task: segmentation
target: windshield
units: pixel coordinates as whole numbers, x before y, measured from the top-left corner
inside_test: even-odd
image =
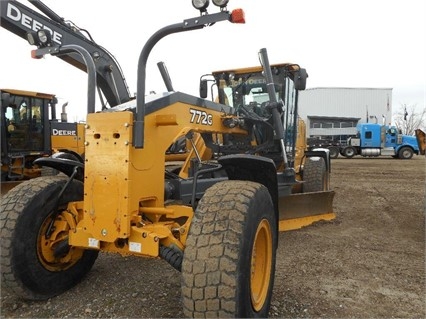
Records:
[[[224,99],[223,103],[235,108],[238,108],[242,106],[248,106],[254,103],[261,104],[268,101],[269,97],[266,86],[266,79],[262,76],[248,74],[226,81],[220,80],[219,95],[224,94]],[[282,86],[278,84],[275,87],[277,100],[281,100]]]
[[[218,90],[218,102],[234,108],[235,112],[247,121],[256,121],[255,129],[254,133],[257,139],[258,145],[260,145],[269,139],[271,134],[270,130],[273,124],[271,112],[268,106],[270,98],[268,93],[266,80],[261,71],[234,74],[232,71],[218,72],[214,74]],[[293,72],[288,68],[292,66],[281,66],[277,67],[272,67],[272,71],[275,92],[277,101],[281,101],[283,106],[280,112],[284,130],[284,140],[285,146],[291,149],[294,148],[296,135],[294,123],[297,116],[297,92],[295,89],[293,79]],[[260,126],[260,122],[265,124]]]
[[[10,95],[10,104],[3,108],[3,116],[5,123],[1,123],[5,125],[6,136],[8,148],[10,152],[41,151],[44,149],[43,129],[43,122],[44,110],[48,103],[44,99],[27,96],[15,95]]]
[[[265,78],[261,72],[256,72],[233,75],[231,72],[227,73],[223,73],[215,74],[216,82],[218,85],[218,97],[219,103],[229,105],[237,110],[242,107],[261,107],[265,102],[269,101],[269,97]],[[277,100],[282,101],[286,109],[290,112],[294,112],[296,106],[295,103],[295,93],[293,81],[290,77],[291,73],[285,70],[280,70],[273,75],[274,86]]]

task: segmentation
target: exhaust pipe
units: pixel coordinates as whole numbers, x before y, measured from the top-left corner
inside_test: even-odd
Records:
[[[68,104],[68,102],[65,102],[62,106],[61,121],[62,122],[67,122],[67,118],[66,107]]]

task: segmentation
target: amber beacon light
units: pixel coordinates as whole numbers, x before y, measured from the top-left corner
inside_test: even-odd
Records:
[[[244,24],[245,22],[245,14],[243,10],[244,9],[234,9],[231,14],[231,22],[234,23],[239,23]]]

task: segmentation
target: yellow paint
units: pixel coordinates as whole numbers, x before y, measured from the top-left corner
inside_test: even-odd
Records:
[[[93,242],[99,241],[99,247],[104,247],[121,239],[129,239],[142,244],[142,252],[152,256],[157,247],[157,243],[152,243],[147,239],[138,239],[140,216],[140,212],[152,223],[158,223],[164,214],[171,219],[185,216],[189,222],[193,212],[191,207],[169,210],[164,204],[164,177],[165,153],[171,142],[191,131],[217,133],[224,132],[246,134],[244,130],[238,128],[230,129],[222,125],[223,112],[212,110],[206,110],[212,117],[211,125],[191,122],[192,115],[188,108],[205,110],[201,107],[195,107],[177,103],[145,116],[145,136],[143,149],[132,148],[133,134],[133,113],[128,111],[89,114],[87,120],[86,136],[84,198],[84,211],[75,233],[70,238],[70,244],[87,247],[89,239]],[[211,158],[211,151],[205,147],[199,134],[194,134],[194,140],[204,157]],[[181,242],[185,241],[188,224],[183,229]],[[174,236],[169,232],[168,242],[174,242]],[[188,158],[194,156],[190,151]],[[161,226],[156,232],[160,233]]]
[[[317,215],[313,216],[309,216],[298,218],[282,220],[279,221],[279,231],[287,231],[299,229],[303,227],[308,226],[316,222],[324,220],[327,221],[335,219],[336,217],[335,213],[329,213],[325,214]]]

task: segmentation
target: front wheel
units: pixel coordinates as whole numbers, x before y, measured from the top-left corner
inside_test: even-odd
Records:
[[[269,191],[262,184],[246,181],[225,181],[216,184],[207,190],[198,205],[188,234],[182,267],[182,289],[184,313],[186,317],[264,318],[268,316],[273,288],[278,231],[277,220]]]
[[[343,149],[343,156],[345,156],[347,158],[351,158],[355,156],[356,155],[356,151],[354,147],[350,146],[348,146]]]
[[[19,296],[31,300],[44,300],[64,292],[79,282],[91,269],[98,255],[98,251],[92,250],[86,250],[68,246],[68,233],[70,229],[69,221],[76,220],[77,216],[73,216],[65,211],[68,202],[83,200],[83,183],[73,180],[61,198],[57,207],[56,202],[60,192],[67,180],[67,176],[53,176],[36,178],[23,183],[10,190],[2,199],[1,208],[1,270],[3,287],[7,288]],[[53,222],[52,232],[46,237],[47,230],[50,226],[56,207],[60,211]]]
[[[413,156],[413,150],[409,147],[403,147],[399,150],[398,154],[398,158],[403,159],[411,159]]]

